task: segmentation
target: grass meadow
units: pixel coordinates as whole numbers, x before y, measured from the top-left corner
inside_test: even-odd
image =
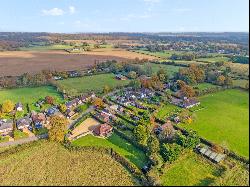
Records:
[[[62,96],[58,93],[54,87],[50,86],[44,86],[40,87],[34,87],[26,88],[8,89],[0,90],[0,104],[7,100],[10,100],[15,103],[20,102],[21,102],[25,107],[28,103],[31,109],[32,110],[37,110],[37,109],[34,105],[39,99],[43,99],[47,96],[52,96],[55,100],[56,103],[61,103],[63,100]]]
[[[164,170],[164,173],[161,179],[164,186],[207,186],[213,183],[215,180],[218,174],[218,169],[217,167],[198,155],[192,152],[188,153],[186,153],[180,157],[177,161],[169,165],[168,164]]]
[[[194,122],[189,126],[185,125],[180,126],[188,128],[198,131],[199,135],[211,141],[226,147],[235,152],[245,157],[249,157],[249,95],[247,92],[239,90],[234,90],[232,89],[200,97],[200,100],[204,109],[199,111],[195,112],[196,118]]]
[[[114,132],[112,136],[111,136],[107,139],[103,139],[95,137],[91,135],[88,135],[72,142],[73,145],[78,146],[93,146],[109,148],[113,148],[114,150],[115,151],[120,154],[127,159],[139,167],[139,168],[144,166],[146,164],[147,160],[147,159],[144,152],[140,150],[135,147],[130,143],[116,134]]]
[[[114,88],[118,86],[124,86],[128,84],[129,82],[129,80],[122,81],[120,80],[115,79],[115,75],[113,74],[102,74],[98,75],[88,76],[77,78],[72,78],[59,81],[57,81],[58,84],[63,87],[67,91],[73,95],[83,93],[92,92],[90,91],[98,92],[102,92],[104,87],[105,86],[109,86],[110,88]]]

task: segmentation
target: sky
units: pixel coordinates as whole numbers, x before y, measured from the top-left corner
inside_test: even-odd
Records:
[[[4,31],[21,32],[54,32],[67,33],[90,32],[249,32],[249,0],[0,0],[0,32]]]

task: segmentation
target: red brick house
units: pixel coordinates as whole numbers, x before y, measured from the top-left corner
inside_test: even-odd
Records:
[[[113,128],[113,127],[105,123],[106,124],[102,124],[95,128],[94,130],[94,134],[95,134],[102,137],[107,137],[111,135]]]

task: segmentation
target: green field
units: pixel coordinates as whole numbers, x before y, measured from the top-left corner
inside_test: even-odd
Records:
[[[102,92],[104,87],[106,85],[110,87],[110,88],[114,88],[118,86],[123,86],[127,85],[130,81],[128,80],[122,81],[115,79],[115,75],[113,74],[100,74],[102,75],[84,76],[86,77],[75,78],[71,78],[59,81],[56,82],[65,89],[67,93],[67,91],[72,95],[77,95],[81,93],[85,93],[93,91],[96,92]]]
[[[27,88],[23,88],[11,89],[1,90],[0,93],[0,103],[2,103],[6,100],[10,100],[15,103],[20,102],[24,105],[28,103],[33,111],[38,109],[33,105],[40,99],[44,99],[46,96],[50,96],[54,97],[54,98],[57,103],[61,103],[63,100],[62,96],[58,93],[54,87],[48,86],[41,86],[43,87]]]
[[[218,169],[214,165],[209,163],[208,161],[203,158],[192,152],[183,155],[174,163],[168,166],[164,170],[164,174],[161,178],[162,182],[164,186],[208,186],[208,185],[213,183],[216,178],[218,174]]]
[[[164,69],[170,77],[173,77],[175,73],[179,72],[180,67],[171,65],[157,64],[151,63],[147,63],[143,65],[140,65],[144,68],[147,68],[145,67],[149,66],[151,67],[154,74],[156,74],[160,69]]]
[[[170,57],[171,57],[172,54],[177,53],[173,51],[168,51],[156,52],[152,52],[144,50],[135,50],[135,52],[148,55],[153,56],[160,58],[166,59]]]
[[[70,49],[74,48],[74,46],[66,45],[51,45],[45,46],[45,45],[43,46],[33,46],[20,48],[21,51],[40,51],[55,50],[59,50]]]
[[[218,57],[204,58],[199,58],[195,60],[200,61],[201,61],[213,63],[218,62],[229,62],[230,60],[230,58],[223,56],[216,56]]]
[[[137,165],[138,167],[142,167],[146,164],[147,160],[146,156],[145,156],[144,152],[143,152],[132,145],[127,141],[122,138],[116,134],[113,134],[112,136],[107,139],[102,139],[95,137],[91,135],[88,135],[77,140],[72,143],[73,145],[78,146],[95,146],[112,148],[118,153],[125,157],[126,158],[130,161]]]
[[[75,186],[128,186],[135,185],[133,178],[129,172],[120,164],[111,158],[110,155],[91,150],[73,151],[69,151],[59,144],[45,141],[40,141],[20,146],[14,149],[11,148],[6,150],[0,151],[0,186]]]
[[[195,86],[194,87],[194,88],[199,90],[203,90],[211,88],[215,88],[219,86],[213,84],[207,83],[201,83]]]
[[[135,50],[135,52],[148,55],[153,56],[164,59],[168,59],[174,54],[182,54],[185,52],[179,51],[173,51],[167,50],[159,52],[152,52],[145,50]]]
[[[238,90],[228,90],[216,93],[207,95],[200,98],[202,105],[205,109],[195,112],[197,118],[190,126],[182,125],[184,127],[190,128],[196,130],[202,137],[226,147],[245,157],[249,157],[249,94],[246,92]]]

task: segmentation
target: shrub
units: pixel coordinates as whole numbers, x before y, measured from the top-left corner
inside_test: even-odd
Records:
[[[180,154],[182,150],[181,146],[175,143],[173,144],[163,144],[161,148],[161,155],[165,162],[167,162],[167,161],[171,163],[177,160],[178,159]]]

